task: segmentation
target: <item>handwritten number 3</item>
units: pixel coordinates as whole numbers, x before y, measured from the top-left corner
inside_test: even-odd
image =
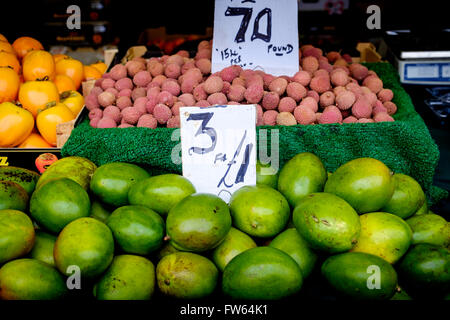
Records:
[[[271,38],[272,22],[272,12],[270,8],[266,8],[259,12],[255,20],[254,24],[253,33],[251,37],[251,41],[254,41],[256,39],[260,39],[266,42],[270,42]],[[244,15],[242,20],[238,31],[235,38],[235,42],[240,43],[245,41],[245,34],[248,28],[252,14],[253,10],[254,9],[250,8],[228,7],[225,12],[225,16],[235,16]],[[265,15],[267,15],[267,29],[265,34],[259,32],[259,23],[261,19]]]
[[[205,154],[213,151],[215,148],[217,140],[217,134],[216,130],[210,127],[206,127],[206,126],[213,116],[215,114],[212,112],[207,112],[209,113],[204,113],[192,114],[188,117],[187,121],[195,121],[202,120],[201,126],[194,136],[205,134],[209,136],[211,140],[211,146],[208,148],[191,147],[189,150],[189,155],[192,155],[192,152],[199,154]]]

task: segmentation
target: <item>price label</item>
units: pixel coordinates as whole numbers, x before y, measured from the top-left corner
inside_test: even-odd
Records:
[[[215,6],[213,47],[212,58],[212,73],[217,72],[231,65],[239,65],[245,69],[259,69],[271,74],[278,76],[282,75],[293,76],[299,69],[298,18],[298,4],[296,0],[215,0]]]
[[[233,105],[229,106],[219,106],[202,108],[198,107],[180,107],[182,162],[183,176],[190,180],[198,192],[216,194],[228,203],[233,192],[245,185],[256,185],[256,109],[255,105]]]

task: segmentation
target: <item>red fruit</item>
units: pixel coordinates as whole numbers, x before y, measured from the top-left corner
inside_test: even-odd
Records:
[[[41,154],[36,158],[35,163],[36,167],[41,174],[45,172],[49,166],[58,160],[57,156],[51,153],[44,153],[42,154]]]

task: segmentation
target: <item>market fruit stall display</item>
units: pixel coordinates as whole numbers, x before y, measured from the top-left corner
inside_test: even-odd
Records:
[[[410,176],[393,172],[384,163],[372,158],[359,158],[343,164],[334,172],[329,172],[317,156],[310,153],[300,153],[288,161],[279,173],[263,180],[259,169],[257,185],[243,187],[233,194],[229,204],[213,194],[198,193],[188,179],[176,174],[152,175],[146,170],[134,164],[116,162],[98,166],[83,157],[67,157],[55,162],[41,175],[25,169],[9,167],[0,167],[0,299],[80,299],[79,291],[66,288],[66,282],[78,269],[84,299],[117,300],[217,299],[260,300],[295,299],[299,296],[312,299],[318,298],[379,300],[399,299],[401,295],[410,299],[430,298],[442,300],[449,291],[450,243],[450,224],[438,214],[429,211],[425,194],[419,184]],[[311,289],[320,287],[321,296],[310,296]],[[315,170],[301,171],[306,162]],[[300,172],[286,179],[293,172]]]

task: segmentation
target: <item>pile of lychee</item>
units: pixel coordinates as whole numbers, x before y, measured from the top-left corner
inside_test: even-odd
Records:
[[[195,58],[189,58],[188,51],[180,51],[172,56],[153,57],[149,59],[135,58],[125,64],[117,64],[100,79],[96,80],[95,86],[85,100],[91,126],[96,128],[129,127],[144,127],[153,128],[164,126],[171,128],[180,126],[180,106],[199,106],[257,104],[257,125],[297,125],[343,123],[360,123],[394,121],[392,115],[397,111],[397,107],[392,101],[394,95],[390,89],[383,88],[383,82],[375,72],[358,63],[352,63],[349,55],[342,55],[338,52],[329,52],[325,57],[322,50],[311,45],[305,45],[300,48],[300,71],[293,76],[274,76],[259,70],[243,69],[235,64],[211,75],[211,42],[201,41]]]

